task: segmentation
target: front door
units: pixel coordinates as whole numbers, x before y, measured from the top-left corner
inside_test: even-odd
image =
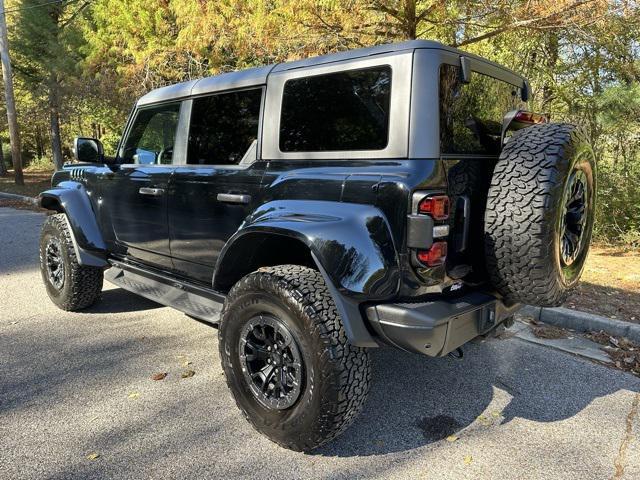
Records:
[[[119,252],[131,259],[163,269],[172,269],[167,218],[167,194],[169,186],[169,180],[173,172],[174,151],[181,104],[178,102],[139,109],[137,112],[119,152],[118,164],[102,178],[105,219],[109,240],[113,243],[114,251]]]
[[[224,245],[259,202],[260,184],[265,168],[264,163],[256,161],[258,131],[263,88],[254,88],[199,97],[192,100],[186,164],[177,167],[170,180],[169,209],[170,245],[175,269],[181,274],[210,286],[216,261]]]

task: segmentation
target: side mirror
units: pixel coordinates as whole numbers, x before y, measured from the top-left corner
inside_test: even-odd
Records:
[[[104,163],[104,152],[102,143],[98,139],[79,137],[74,138],[74,145],[73,149],[74,157],[77,161],[84,163]]]

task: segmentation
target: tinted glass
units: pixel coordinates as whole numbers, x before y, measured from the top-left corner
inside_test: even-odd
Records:
[[[123,163],[154,164],[172,164],[173,150],[180,109],[180,102],[141,110],[138,112],[124,146],[121,157]]]
[[[386,147],[388,140],[391,81],[391,69],[387,66],[357,70],[290,80],[285,83],[283,97],[280,130],[280,150],[284,152],[358,150],[378,150]]]
[[[500,140],[503,117],[508,111],[522,107],[520,89],[510,84],[476,72],[472,72],[471,83],[467,84],[462,83],[459,68],[451,65],[442,65],[440,72],[440,134],[441,152],[451,154],[487,154],[492,155],[500,153]]]
[[[216,165],[231,164],[239,164],[258,136],[259,117],[262,89],[254,89],[242,91],[220,94],[194,99],[191,116],[191,123],[188,147],[188,164],[212,164]]]

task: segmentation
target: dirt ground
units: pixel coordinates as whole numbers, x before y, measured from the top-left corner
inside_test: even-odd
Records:
[[[23,172],[25,185],[21,186],[15,184],[14,181],[13,171],[11,169],[6,177],[0,177],[0,192],[11,193],[35,197],[37,195],[50,187],[51,183],[52,170],[48,169],[41,170],[33,169],[27,169]]]
[[[596,246],[592,246],[582,278],[582,282],[564,306],[568,308],[585,311],[616,319],[640,323],[640,251],[613,247]]]

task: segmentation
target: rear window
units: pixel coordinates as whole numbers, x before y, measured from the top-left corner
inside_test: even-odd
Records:
[[[445,64],[441,66],[440,75],[440,135],[441,153],[446,154],[476,154],[497,155],[500,151],[500,140],[503,116],[511,110],[522,108],[521,93],[520,88],[505,82],[477,72],[472,72],[471,83],[465,84],[461,82],[459,67]]]
[[[355,150],[377,150],[384,149],[388,143],[391,82],[391,69],[388,65],[372,68],[342,72],[288,80],[284,87],[280,127],[280,136],[279,145],[282,152],[346,151]]]

